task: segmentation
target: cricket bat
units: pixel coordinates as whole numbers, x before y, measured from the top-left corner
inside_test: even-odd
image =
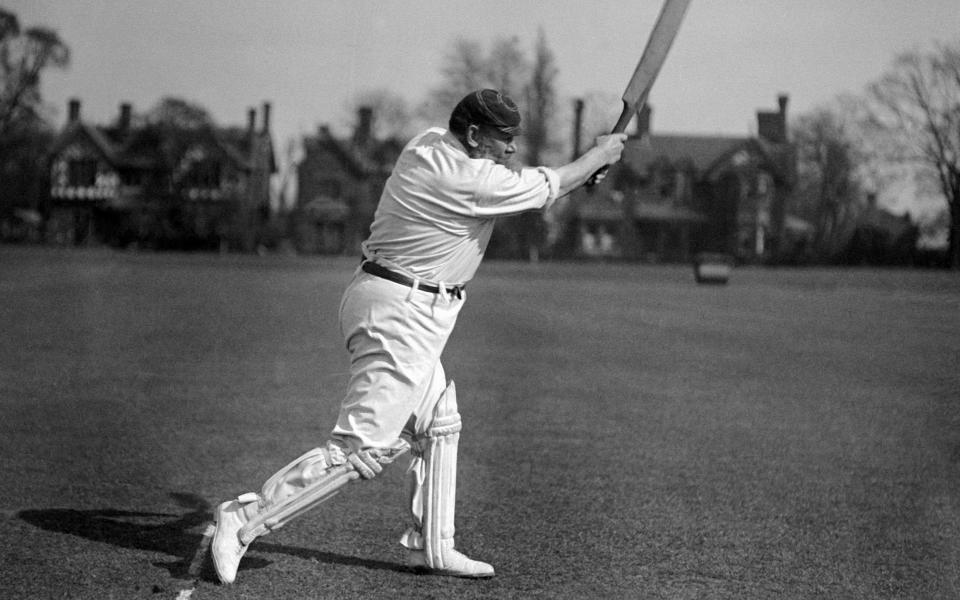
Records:
[[[623,133],[636,112],[644,106],[650,91],[676,36],[685,13],[691,0],[665,0],[638,64],[622,96],[623,108],[620,116],[611,133]],[[594,185],[597,175],[606,171],[606,166],[591,178],[587,185]]]

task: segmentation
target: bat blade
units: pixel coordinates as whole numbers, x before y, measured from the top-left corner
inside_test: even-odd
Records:
[[[665,0],[664,4],[648,40],[645,49],[622,97],[624,105],[623,112],[612,133],[622,133],[637,110],[643,106],[676,36],[683,18],[691,0]]]

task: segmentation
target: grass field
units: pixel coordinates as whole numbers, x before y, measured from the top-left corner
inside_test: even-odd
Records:
[[[727,286],[697,286],[689,268],[625,265],[487,263],[482,267],[444,358],[447,374],[456,380],[465,427],[460,442],[458,548],[497,567],[497,578],[481,582],[419,576],[404,571],[397,539],[405,527],[402,468],[395,467],[251,546],[232,588],[214,584],[207,566],[198,580],[189,568],[214,503],[257,486],[278,467],[325,439],[335,416],[347,365],[335,318],[340,294],[357,261],[350,259],[137,254],[0,247],[0,598],[359,598],[624,598],[765,598],[951,599],[960,597],[960,276],[932,271],[737,269]]]

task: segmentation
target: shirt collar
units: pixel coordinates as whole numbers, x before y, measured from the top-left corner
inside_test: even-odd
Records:
[[[448,130],[444,130],[443,136],[444,141],[448,143],[456,149],[459,150],[465,154],[468,154],[467,150],[457,137],[452,132]]]

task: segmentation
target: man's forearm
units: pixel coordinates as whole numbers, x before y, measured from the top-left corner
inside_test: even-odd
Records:
[[[584,184],[596,173],[602,168],[619,160],[622,152],[624,143],[627,137],[624,133],[601,136],[597,139],[597,144],[572,162],[555,169],[560,181],[558,197],[564,196]]]
[[[563,196],[586,183],[593,174],[607,164],[605,153],[597,147],[593,147],[574,161],[555,169],[560,181],[560,189],[557,197]]]

